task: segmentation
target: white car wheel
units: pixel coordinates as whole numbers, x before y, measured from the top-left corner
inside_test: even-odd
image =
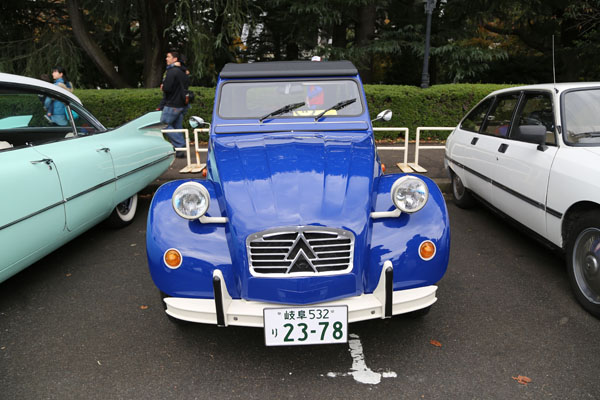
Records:
[[[131,223],[135,216],[137,209],[138,196],[136,194],[131,197],[118,204],[113,211],[108,220],[108,224],[113,227],[122,227],[127,225]]]
[[[569,278],[576,297],[583,307],[595,316],[600,317],[600,217],[597,211],[581,215],[574,224],[569,234],[567,250],[567,261],[569,269]]]
[[[474,200],[471,194],[462,182],[459,176],[453,172],[451,172],[452,188],[452,193],[454,202],[458,207],[463,208],[471,208],[474,204]]]

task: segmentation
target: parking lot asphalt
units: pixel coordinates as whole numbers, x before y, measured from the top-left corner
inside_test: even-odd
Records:
[[[412,173],[423,175],[432,179],[444,193],[450,193],[450,180],[444,169],[443,163],[444,149],[420,149],[418,160],[418,165],[426,169],[426,172],[414,172]],[[166,172],[148,186],[145,190],[146,193],[152,193],[161,185],[172,180],[183,179],[203,179],[201,172],[191,173],[185,173],[179,172],[188,165],[186,158],[176,158],[174,162]],[[395,147],[399,147],[399,145],[382,144],[377,146],[379,155],[382,162],[386,168],[386,173],[402,173],[401,169],[396,164],[404,162],[404,150],[386,150],[386,148]],[[415,147],[414,143],[410,143],[408,153],[408,163],[414,163],[415,159]],[[206,152],[199,152],[200,163],[206,163]],[[191,153],[191,163],[196,164],[195,154]],[[439,142],[427,145],[434,146],[440,146]]]
[[[145,252],[146,217],[152,195],[140,196],[139,216],[125,229],[110,230],[100,224],[0,285],[0,400],[9,399],[341,399],[599,399],[600,344],[597,339],[600,321],[583,310],[572,296],[563,260],[482,207],[463,211],[448,201],[452,235],[450,262],[447,273],[439,283],[438,300],[426,317],[397,316],[391,319],[363,321],[350,325],[351,343],[292,347],[265,347],[262,329],[238,327],[219,328],[211,325],[171,323],[165,315],[162,303],[148,271]],[[379,383],[364,383],[364,374],[381,376]]]

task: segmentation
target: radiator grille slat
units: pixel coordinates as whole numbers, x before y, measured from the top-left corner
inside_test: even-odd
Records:
[[[278,228],[256,233],[249,236],[246,242],[251,273],[256,276],[290,276],[332,275],[350,272],[353,266],[354,236],[350,231],[334,228],[307,226]]]

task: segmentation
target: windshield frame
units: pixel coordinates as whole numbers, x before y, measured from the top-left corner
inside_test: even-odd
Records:
[[[576,87],[563,91],[560,96],[560,105],[562,137],[564,144],[568,146],[575,147],[596,147],[600,146],[600,137],[596,143],[575,143],[568,140],[568,122],[566,106],[566,95],[570,93],[582,91],[591,91],[595,90],[600,92],[600,86],[586,86],[584,87]]]
[[[360,105],[361,109],[359,113],[340,115],[324,115],[321,119],[324,117],[339,118],[354,118],[363,115],[366,111],[365,103],[363,98],[364,96],[361,83],[354,77],[343,76],[339,77],[332,77],[320,78],[316,77],[294,78],[255,79],[230,79],[222,80],[219,85],[215,103],[215,113],[218,118],[224,121],[229,121],[242,120],[246,121],[251,120],[258,120],[264,115],[249,117],[245,116],[241,117],[222,116],[220,109],[223,89],[227,84],[252,83],[294,83],[317,82],[347,81],[351,81],[356,85],[357,93],[357,99],[356,103]],[[283,119],[314,120],[314,115],[298,116],[291,113],[285,113],[272,118]],[[336,104],[336,102],[330,105],[326,104],[323,106],[326,108]]]

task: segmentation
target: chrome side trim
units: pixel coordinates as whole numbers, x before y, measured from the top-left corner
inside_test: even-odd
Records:
[[[446,155],[444,156],[448,161],[481,179],[492,184],[494,186],[535,207],[544,211],[550,215],[559,219],[562,219],[563,214],[557,211],[547,207],[546,205],[530,198],[498,182],[476,171],[465,165],[454,160]]]
[[[154,165],[168,159],[174,155],[173,153],[153,161],[119,176],[116,178],[112,178],[67,198],[59,202],[55,203],[35,212],[4,225],[0,226],[0,230],[4,229],[40,214],[45,212],[55,207],[65,204],[69,201],[71,201],[86,194],[90,193],[100,188],[110,184],[116,182],[117,180]]]

